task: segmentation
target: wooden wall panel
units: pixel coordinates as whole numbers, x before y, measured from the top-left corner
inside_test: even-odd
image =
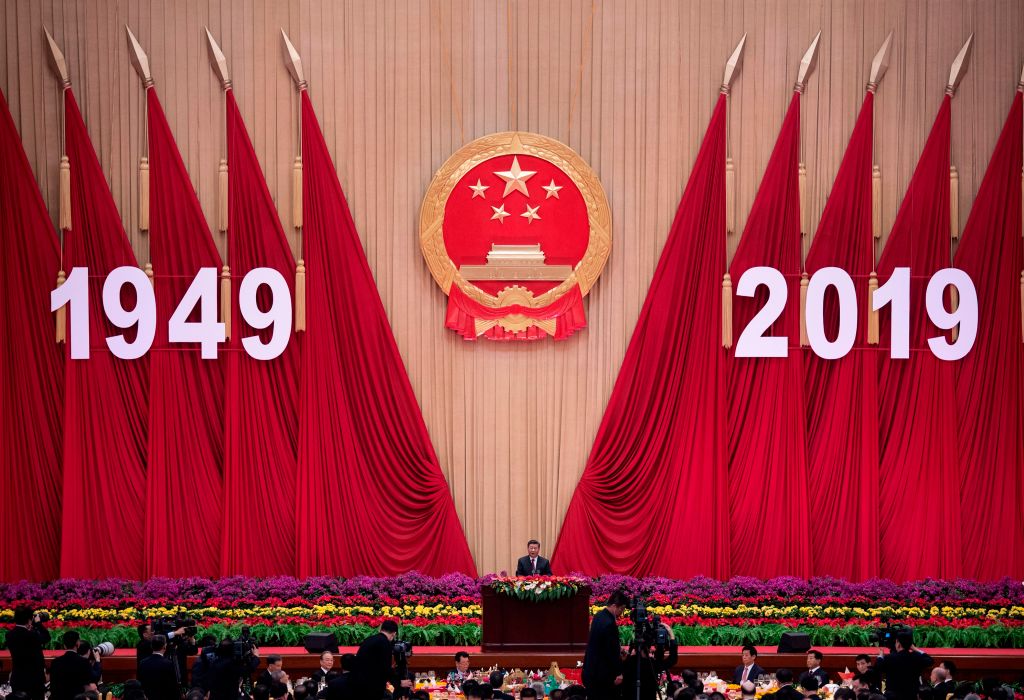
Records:
[[[313,99],[400,347],[481,571],[509,568],[529,537],[540,537],[549,551],[587,456],[717,93],[724,61],[743,32],[749,33],[746,57],[730,101],[729,148],[737,167],[737,223],[741,231],[787,104],[799,57],[819,28],[823,33],[819,63],[804,97],[802,147],[812,220],[819,218],[863,95],[869,60],[890,30],[894,31],[892,64],[876,100],[876,160],[883,174],[883,221],[888,231],[942,95],[949,64],[969,32],[977,33],[973,63],[953,107],[953,161],[960,170],[961,227],[966,218],[1024,62],[1024,4],[1016,0],[693,0],[197,0],[109,2],[90,0],[7,0],[0,9],[0,79],[50,210],[57,216],[58,87],[47,67],[42,27],[49,27],[67,55],[77,96],[140,262],[148,261],[148,238],[137,232],[136,164],[144,138],[142,88],[130,66],[123,26],[129,23],[148,51],[160,97],[207,216],[215,221],[217,164],[224,150],[223,97],[208,61],[202,29],[209,25],[228,57],[236,93],[279,210],[289,217],[292,161],[298,148],[297,101],[283,62],[279,29],[286,29],[302,55]],[[433,283],[417,248],[419,202],[434,171],[463,143],[491,132],[514,128],[540,132],[567,142],[593,165],[609,195],[614,221],[614,248],[605,273],[586,302],[590,327],[567,341],[521,344],[467,343],[443,328],[445,298]],[[727,241],[731,255],[738,232]]]

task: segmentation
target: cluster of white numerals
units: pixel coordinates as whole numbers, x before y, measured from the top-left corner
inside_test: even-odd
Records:
[[[158,321],[153,284],[142,269],[123,265],[111,271],[104,281],[102,295],[104,313],[111,324],[120,329],[138,328],[133,341],[128,341],[124,333],[106,337],[107,347],[114,356],[127,360],[140,358],[149,351],[154,341]],[[257,360],[271,360],[283,354],[291,336],[292,308],[289,286],[281,273],[272,268],[254,268],[244,276],[239,288],[239,311],[246,324],[257,331],[272,328],[271,337],[265,344],[258,334],[241,338],[243,349]],[[216,267],[205,267],[200,269],[168,321],[168,339],[170,343],[199,343],[202,359],[216,359],[219,345],[225,341],[225,324],[217,320],[218,280]],[[89,287],[88,268],[75,267],[62,285],[51,291],[51,311],[69,305],[70,358],[75,359],[90,358]],[[124,285],[133,286],[137,301],[133,308],[125,309],[120,299]],[[257,293],[264,284],[269,288],[271,301],[268,310],[262,311],[257,303]],[[188,321],[197,305],[199,309],[199,321]]]
[[[858,310],[864,307],[858,302],[854,283],[849,274],[837,267],[823,267],[810,276],[807,292],[806,309],[807,334],[811,350],[823,359],[837,359],[845,356],[854,346],[858,324]],[[975,286],[964,270],[946,267],[938,271],[928,280],[925,296],[926,311],[931,322],[939,331],[959,330],[954,341],[950,343],[945,335],[932,336],[927,342],[932,353],[939,359],[953,361],[963,358],[975,344],[978,327],[978,304]],[[751,267],[743,273],[737,285],[736,294],[743,297],[753,297],[757,288],[763,285],[768,288],[768,300],[747,325],[738,339],[735,350],[736,357],[787,357],[791,340],[785,336],[766,336],[766,332],[781,315],[787,302],[788,287],[782,272],[770,267]],[[900,267],[874,292],[872,305],[875,312],[891,304],[890,354],[893,359],[905,359],[910,357],[910,303],[911,277],[909,267]],[[823,316],[824,298],[830,287],[837,293],[839,315],[838,332],[834,339],[827,338]],[[946,309],[942,296],[947,286],[956,287],[959,299],[958,307],[951,312]]]

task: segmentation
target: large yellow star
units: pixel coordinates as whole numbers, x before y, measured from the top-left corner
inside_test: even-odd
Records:
[[[506,182],[502,198],[506,197],[513,191],[519,191],[529,198],[529,193],[526,185],[526,181],[536,174],[536,171],[522,171],[519,165],[517,157],[514,157],[512,167],[507,171],[500,171],[493,173]]]

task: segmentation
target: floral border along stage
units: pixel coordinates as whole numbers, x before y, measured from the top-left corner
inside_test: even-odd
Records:
[[[52,648],[57,648],[63,631],[74,627],[92,645],[108,640],[119,648],[133,648],[138,640],[135,625],[150,619],[178,614],[196,619],[203,633],[218,638],[237,636],[242,625],[249,625],[258,644],[269,646],[301,646],[304,635],[312,631],[333,632],[342,646],[356,645],[385,619],[399,620],[402,637],[419,646],[475,646],[481,643],[481,588],[498,582],[534,595],[570,594],[571,586],[591,586],[591,614],[600,610],[611,591],[619,589],[645,597],[650,611],[672,625],[682,646],[758,644],[776,646],[782,631],[806,632],[815,646],[871,646],[873,632],[884,623],[913,625],[918,645],[928,647],[1024,648],[1024,584],[1011,579],[984,583],[966,580],[926,580],[899,584],[882,580],[851,582],[833,578],[764,580],[738,577],[725,581],[703,578],[681,580],[610,575],[594,579],[580,576],[510,580],[493,576],[475,579],[457,573],[434,579],[414,572],[399,577],[309,578],[153,579],[143,582],[114,579],[96,581],[64,579],[50,583],[0,583],[0,644],[13,621],[13,608],[21,603],[51,613]],[[623,640],[631,638],[632,628],[628,613],[620,621]]]
[[[503,576],[493,578],[490,582],[490,586],[496,593],[526,601],[538,602],[555,600],[572,597],[589,584],[589,580],[578,576],[541,576],[513,577]]]

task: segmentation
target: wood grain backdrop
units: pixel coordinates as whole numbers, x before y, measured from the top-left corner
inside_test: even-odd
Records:
[[[297,99],[285,67],[279,30],[284,27],[302,55],[311,93],[420,404],[481,572],[510,568],[530,537],[540,537],[549,552],[592,443],[717,92],[724,61],[743,32],[749,35],[745,60],[731,99],[729,139],[737,170],[737,220],[740,231],[777,133],[801,55],[818,29],[823,32],[819,62],[804,99],[802,153],[808,169],[808,205],[817,222],[861,102],[870,59],[890,30],[894,31],[892,63],[876,101],[876,161],[882,169],[884,225],[889,228],[942,95],[950,62],[969,33],[976,33],[974,59],[953,106],[953,163],[959,167],[961,227],[969,210],[1024,61],[1024,4],[1018,0],[767,0],[475,0],[131,0],[7,0],[0,9],[0,78],[50,210],[56,217],[58,87],[47,66],[42,26],[49,27],[68,58],[76,94],[140,262],[148,261],[148,237],[137,232],[136,168],[143,137],[143,89],[129,62],[124,25],[130,25],[148,52],[161,99],[209,221],[215,222],[216,171],[223,144],[223,96],[209,64],[202,29],[208,25],[228,57],[235,90],[280,212],[289,216],[292,162],[297,150]],[[417,240],[418,206],[432,174],[457,147],[481,135],[507,129],[533,130],[567,142],[593,165],[608,193],[614,220],[614,246],[607,269],[586,302],[590,327],[565,342],[467,343],[443,328],[445,302],[420,256]]]

